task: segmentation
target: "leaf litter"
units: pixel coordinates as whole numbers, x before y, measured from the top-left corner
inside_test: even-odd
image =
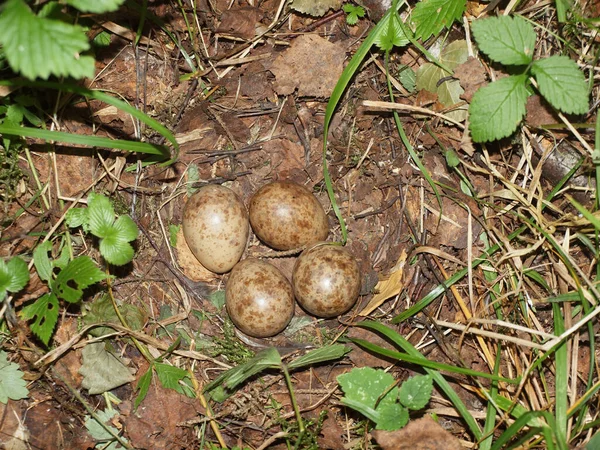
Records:
[[[127,332],[109,339],[114,356],[100,342],[68,350],[69,371],[46,372],[59,389],[48,391],[34,366],[28,366],[23,352],[20,361],[25,378],[39,380],[30,386],[30,400],[42,398],[55,409],[71,394],[67,385],[92,388],[82,399],[99,411],[107,411],[106,399],[90,393],[108,390],[120,400],[114,406],[120,420],[113,422],[135,448],[189,448],[199,445],[198,429],[211,444],[257,448],[279,433],[294,434],[294,414],[281,374],[270,372],[241,385],[224,403],[209,402],[209,407],[185,396],[215,380],[233,362],[274,345],[284,357],[334,341],[355,318],[353,312],[338,320],[317,321],[296,311],[304,320],[294,336],[282,335],[268,341],[244,341],[249,355],[221,353],[218,365],[211,361],[213,348],[204,342],[239,341],[235,334],[227,334],[226,314],[208,300],[209,293],[223,289],[227,279],[203,271],[192,257],[186,256],[182,236],[167,240],[167,226],[180,224],[185,191],[208,182],[227,183],[246,200],[257,187],[269,180],[288,178],[310,187],[324,206],[329,205],[322,176],[322,134],[325,105],[344,67],[366,29],[366,18],[350,28],[341,16],[325,15],[340,4],[294,3],[296,10],[327,19],[312,33],[305,32],[317,19],[293,12],[290,21],[254,46],[248,42],[268,29],[278,5],[272,1],[230,9],[224,0],[199,7],[202,30],[195,41],[185,41],[199,56],[232,61],[203,78],[205,85],[186,100],[190,83],[176,77],[191,72],[183,60],[176,63],[165,57],[165,45],[155,45],[140,59],[126,38],[113,35],[110,43],[120,52],[99,51],[99,67],[106,69],[93,87],[113,90],[144,106],[165,123],[176,127],[183,146],[178,164],[169,168],[149,167],[140,174],[113,166],[117,158],[59,150],[55,161],[35,154],[33,167],[62,197],[75,198],[92,185],[98,192],[113,193],[128,213],[132,206],[142,233],[135,243],[136,257],[131,267],[124,267],[113,289],[120,302],[136,309],[123,308],[126,323],[168,343],[161,351],[149,344],[153,358],[161,358],[163,381],[153,378],[142,404],[135,410],[136,383],[130,383],[135,370],[137,381],[148,367]],[[361,99],[387,100],[385,78],[376,64],[365,64],[341,105],[331,129],[328,156],[337,199],[350,228],[348,245],[361,261],[365,290],[355,309],[386,323],[434,289],[444,276],[438,265],[453,273],[486,248],[479,236],[503,240],[516,221],[508,212],[515,208],[532,209],[537,193],[548,190],[529,154],[514,150],[512,143],[500,141],[481,162],[461,153],[466,137],[450,124],[435,118],[425,123],[422,116],[402,113],[402,120],[414,146],[421,149],[424,163],[443,190],[442,209],[405,153],[388,115],[362,110],[354,123]],[[340,405],[336,379],[351,373],[352,366],[389,368],[388,385],[414,377],[414,368],[354,348],[347,359],[297,372],[294,380],[301,411],[313,420],[328,412],[316,448],[346,448],[360,445],[364,429],[384,448],[462,448],[455,436],[467,437],[466,426],[452,415],[442,417],[447,431],[430,419],[413,419],[400,431],[366,429],[364,419]],[[469,294],[474,318],[486,317],[493,288],[514,289],[509,276],[494,284],[489,277],[498,259],[475,271],[467,284],[426,310],[426,318],[393,326],[433,360],[483,369],[489,366],[475,340],[458,334],[436,335],[435,320],[459,323],[463,316],[455,296]],[[421,94],[422,105],[440,111],[463,101],[471,102],[474,91],[489,81],[485,66],[467,54],[464,41],[452,37],[441,53],[442,62],[452,66],[455,79],[443,81],[445,73],[408,50],[392,55],[392,69],[436,72],[427,82],[416,80],[417,88],[430,88],[434,95]],[[520,242],[526,250],[500,262],[504,271],[521,268],[519,286],[531,285],[540,324],[551,321],[539,279],[569,279],[565,272],[553,273],[553,262],[527,245],[536,235]],[[93,133],[92,120],[107,134],[132,136],[136,129],[129,117],[93,102],[83,108],[78,104],[62,122],[80,133]],[[168,27],[189,39],[181,13],[167,5],[149,7],[157,16],[170,19]],[[25,214],[10,226],[33,233],[48,232],[48,225]],[[85,439],[60,424],[67,448],[87,448],[93,434]],[[60,317],[57,324],[57,343],[64,344],[76,333],[71,322]],[[470,186],[446,163],[448,150],[458,152]],[[29,243],[15,238],[0,243],[2,257],[18,252]],[[386,341],[356,328],[349,335],[397,351]],[[539,159],[554,151],[551,139],[531,141]],[[484,412],[478,397],[454,385],[470,409]],[[76,251],[94,254],[90,243],[73,233]],[[43,407],[33,401],[29,418],[44,424]],[[67,413],[82,424],[88,414],[80,403]],[[24,323],[17,332],[18,339],[39,345]],[[106,378],[115,385],[92,382],[99,366],[109,369]],[[422,2],[415,14],[425,16],[442,2]],[[527,405],[533,410],[551,407],[532,393]],[[52,437],[37,433],[35,444],[52,449]],[[101,348],[101,364],[78,354]],[[289,274],[294,259],[271,260]],[[491,204],[477,203],[465,193],[469,188]],[[186,335],[185,345],[170,351],[165,347]],[[486,210],[495,226],[483,228],[480,222]],[[165,306],[177,314],[171,322],[160,314]],[[443,404],[434,399],[428,407],[443,415]],[[250,241],[250,251],[266,252],[255,239]],[[91,306],[95,293],[85,289],[85,303]],[[67,312],[79,318],[84,310],[73,306]],[[448,20],[462,15],[460,8],[448,12]],[[414,104],[415,96],[398,98],[397,102]],[[219,433],[209,426],[211,416],[217,418]],[[578,264],[589,264],[583,253],[577,253]],[[509,350],[522,357],[531,355],[513,347]],[[135,168],[135,158],[127,158],[128,169]],[[106,360],[119,361],[113,370]],[[73,375],[82,369],[83,381]],[[109,181],[96,180],[100,172]],[[113,315],[105,321],[119,324]],[[450,50],[460,48],[458,59]],[[543,119],[557,123],[551,114]],[[51,198],[57,212],[58,198]],[[138,78],[139,66],[146,71]]]

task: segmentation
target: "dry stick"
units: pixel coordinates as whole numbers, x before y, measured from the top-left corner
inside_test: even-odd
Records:
[[[124,335],[128,335],[157,348],[157,349],[165,351],[169,349],[170,344],[150,336],[142,332],[131,330],[119,324],[103,322],[86,326],[65,343],[51,351],[33,363],[36,368],[42,365],[47,365],[58,359],[92,329],[96,327],[110,327]],[[230,369],[230,366],[216,359],[196,351],[186,350],[176,350],[171,353],[187,358],[204,361],[209,361],[225,369]]]
[[[202,389],[196,378],[193,373],[194,372],[189,371],[190,376],[197,396],[201,404],[205,409],[206,415],[210,422],[210,425],[222,448],[227,448],[227,446],[220,431],[218,424],[215,419],[214,415],[206,399],[203,394]]]
[[[370,109],[377,110],[393,111],[397,110],[414,112],[437,117],[454,124],[462,130],[465,129],[464,125],[457,121],[441,113],[436,112],[429,109],[397,103],[385,102],[380,101],[362,100],[361,105]]]

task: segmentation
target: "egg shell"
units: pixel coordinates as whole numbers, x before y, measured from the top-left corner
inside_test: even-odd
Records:
[[[245,206],[237,194],[230,189],[219,185],[208,185],[199,189],[186,203],[183,216],[183,233],[190,249],[199,262],[206,268],[215,273],[224,273],[230,271],[240,259],[246,247],[249,231],[248,213]]]
[[[361,277],[358,263],[351,253],[341,246],[320,243],[304,251],[297,260],[293,272],[292,283],[296,300],[309,313],[319,317],[328,318],[340,315],[348,311],[355,303],[359,296],[361,285]]]
[[[325,240],[329,232],[329,225],[327,217],[323,208],[316,197],[305,187],[290,181],[277,181],[262,186],[252,197],[249,204],[249,215],[252,228],[259,239],[272,248],[279,250],[289,250],[297,248],[316,242]]]
[[[294,299],[291,285],[285,276],[273,265],[264,261],[253,258],[249,258],[240,262],[233,269],[226,284],[226,308],[233,323],[244,333],[250,336],[262,338],[272,336],[284,330],[294,315]]]

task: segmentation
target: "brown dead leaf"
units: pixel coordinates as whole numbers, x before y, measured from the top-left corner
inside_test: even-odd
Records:
[[[385,450],[462,450],[463,448],[457,438],[442,428],[439,424],[429,417],[423,417],[423,418],[412,421],[405,427],[399,430],[391,431],[376,430],[372,433],[378,444]]]
[[[459,79],[459,83],[464,90],[464,92],[460,97],[470,103],[473,96],[476,91],[487,83],[487,76],[483,66],[475,57],[469,57],[466,62],[456,67],[454,74],[455,77]]]
[[[240,37],[246,39],[253,39],[256,33],[256,26],[262,17],[262,13],[256,8],[247,6],[236,9],[227,10],[222,14],[220,24],[215,33],[220,33]]]
[[[406,260],[407,255],[405,250],[403,248],[397,263],[391,270],[389,275],[385,278],[379,281],[375,287],[377,292],[368,304],[358,315],[367,316],[387,300],[399,294],[404,287],[402,279],[403,277],[403,270]]]
[[[281,95],[290,95],[297,87],[299,96],[307,96],[325,98],[329,97],[342,72],[345,58],[345,48],[339,44],[334,44],[316,35],[304,35],[294,40],[290,48],[283,52],[274,62],[270,70],[276,77],[275,89]]]
[[[290,178],[291,174],[296,170],[303,170],[305,165],[304,160],[304,148],[299,144],[290,141],[286,139],[274,139],[263,144],[263,150],[267,152],[270,156],[271,166],[282,178]]]
[[[549,124],[560,123],[560,120],[558,116],[544,99],[538,95],[532,95],[528,97],[526,107],[526,123],[531,126],[536,127]]]

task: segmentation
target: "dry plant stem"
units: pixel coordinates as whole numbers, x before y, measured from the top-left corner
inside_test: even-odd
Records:
[[[477,328],[473,328],[469,325],[457,324],[440,320],[436,320],[435,323],[441,328],[449,328],[455,330],[462,331],[468,334],[475,334],[475,335],[488,337],[499,340],[508,342],[512,342],[519,345],[531,348],[540,349],[544,348],[543,344],[538,344],[534,342],[523,339]]]
[[[397,103],[378,101],[362,100],[361,105],[369,109],[375,110],[396,111],[407,111],[419,113],[437,117],[454,124],[462,130],[466,129],[463,124],[443,114],[424,108]]]
[[[277,433],[276,433],[270,437],[270,438],[263,442],[260,446],[255,449],[257,450],[264,450],[271,446],[271,445],[279,439],[282,439],[288,436],[287,432],[282,431]]]
[[[33,363],[35,367],[39,367],[43,365],[48,365],[59,358],[80,340],[92,329],[98,327],[108,327],[113,329],[123,335],[134,337],[140,341],[153,346],[160,350],[167,351],[170,345],[166,342],[149,336],[144,333],[131,330],[119,324],[111,323],[99,323],[85,326],[76,334],[70,338],[67,342],[49,352]],[[225,369],[230,369],[230,366],[216,359],[196,351],[184,350],[179,350],[175,349],[172,353],[179,356],[196,360],[209,361]]]
[[[213,431],[222,448],[228,448],[222,436],[218,425],[215,419],[211,408],[203,394],[202,389],[196,378],[190,369],[189,373],[196,395],[199,400],[201,404],[205,409],[207,418],[209,419],[211,428]]]

